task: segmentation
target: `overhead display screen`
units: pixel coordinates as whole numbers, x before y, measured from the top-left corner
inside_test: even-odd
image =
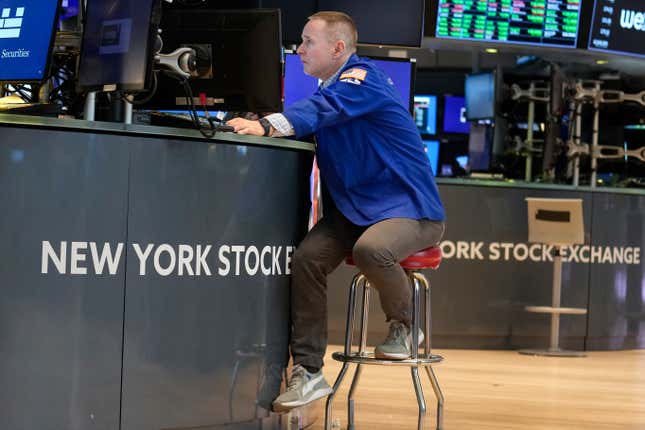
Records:
[[[593,50],[598,50],[622,54],[645,57],[645,46],[642,42],[645,29],[645,5],[642,0],[595,0],[591,34],[588,47]]]
[[[437,16],[436,37],[445,38],[537,45],[576,48],[581,7],[581,0],[440,0]]]

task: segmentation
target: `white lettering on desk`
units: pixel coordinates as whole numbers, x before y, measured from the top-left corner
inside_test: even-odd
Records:
[[[211,253],[213,245],[165,244],[145,244],[133,243],[132,247],[137,263],[135,267],[139,276],[147,276],[152,274],[164,277],[173,276],[180,277],[221,276],[282,276],[291,274],[291,260],[295,247],[291,246],[267,245],[263,246],[249,245],[220,245],[216,253]],[[113,276],[118,274],[124,247],[123,243],[112,244],[108,243],[98,244],[94,242],[70,242],[64,241],[54,244],[43,240],[41,248],[41,274],[78,275],[100,275],[107,274]]]

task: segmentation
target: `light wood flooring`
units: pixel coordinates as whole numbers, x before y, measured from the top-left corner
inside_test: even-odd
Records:
[[[444,362],[433,367],[445,396],[444,430],[501,430],[505,429],[554,430],[584,429],[589,430],[645,430],[645,350],[604,352],[590,352],[585,358],[558,358],[521,355],[512,351],[434,350],[445,358]],[[356,396],[356,430],[369,430],[416,429],[418,410],[409,368],[397,367],[365,366]],[[353,374],[353,366],[334,401],[334,418],[340,420],[342,430],[347,426],[346,397]],[[426,374],[420,372],[428,408],[424,429],[435,429],[436,402]],[[334,382],[340,366],[329,354],[323,371],[330,384]],[[309,429],[320,430],[324,428],[322,415]],[[337,346],[330,346],[329,352],[342,350]],[[319,402],[318,413],[323,413],[323,402]]]

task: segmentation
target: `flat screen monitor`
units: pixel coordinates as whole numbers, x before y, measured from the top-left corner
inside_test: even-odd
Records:
[[[353,18],[358,29],[358,42],[364,44],[406,46],[411,47],[420,47],[423,35],[424,13],[424,0],[408,0],[396,2],[389,0],[318,0],[318,10],[325,11],[343,11]]]
[[[262,0],[261,4],[263,8],[280,8],[282,13],[281,20],[282,18],[283,42],[286,44],[299,44],[301,41],[301,36],[303,28],[307,21],[307,18],[316,12],[316,0]]]
[[[278,9],[250,9],[232,10],[210,9],[164,9],[161,24],[163,43],[163,53],[169,53],[183,46],[193,47],[210,53],[212,67],[209,73],[189,81],[198,108],[213,111],[255,112],[261,113],[282,111],[282,56],[280,14]],[[154,110],[183,110],[189,108],[189,101],[180,82],[164,73],[157,73],[158,81],[156,95],[143,107]]]
[[[59,0],[0,0],[0,82],[36,82],[41,81],[47,77],[54,36],[56,29],[57,15]]]
[[[537,45],[571,48],[576,48],[581,11],[581,0],[518,1],[502,0],[497,2],[452,0],[441,0],[438,5],[435,35],[439,38],[458,39],[518,44]]]
[[[491,119],[495,116],[495,73],[480,73],[476,74],[467,75],[465,81],[465,98],[466,116],[468,120]]]
[[[76,32],[80,30],[81,13],[79,0],[61,0],[59,18],[59,30],[65,32]]]
[[[285,53],[285,70],[284,103],[286,107],[299,100],[307,97],[314,93],[319,84],[318,79],[305,74],[299,56],[294,53]],[[394,59],[372,58],[372,61],[388,75],[392,80],[396,89],[397,89],[403,103],[412,112],[412,106],[411,102],[415,76],[416,64],[414,61],[407,59]]]
[[[645,8],[642,0],[595,0],[588,49],[609,52],[645,58],[645,44],[643,44],[643,31],[645,31]]]
[[[437,108],[437,97],[434,95],[414,95],[414,116],[415,122],[420,133],[432,135],[436,134]]]
[[[439,156],[439,148],[440,142],[436,140],[424,140],[425,149],[426,155],[427,155],[431,165],[433,174],[436,175],[438,174],[437,170],[438,166]]]
[[[86,20],[81,51],[79,71],[79,85],[87,90],[96,91],[106,91],[123,90],[134,91],[143,90],[150,86],[150,79],[152,71],[154,39],[157,33],[160,14],[160,0],[92,0],[88,2]]]
[[[488,126],[479,124],[472,124],[470,131],[468,145],[468,158],[471,171],[480,172],[489,171],[490,169],[492,153],[492,136]]]
[[[470,130],[470,124],[466,117],[465,98],[458,96],[445,96],[444,99],[443,132],[448,133],[457,133],[468,134]]]

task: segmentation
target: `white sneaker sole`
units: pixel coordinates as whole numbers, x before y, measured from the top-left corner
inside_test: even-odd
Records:
[[[277,403],[273,403],[273,410],[276,412],[287,412],[293,409],[304,406],[312,402],[327,396],[330,395],[334,390],[330,387],[326,387],[328,388],[319,389],[312,392],[307,398],[289,402]]]

